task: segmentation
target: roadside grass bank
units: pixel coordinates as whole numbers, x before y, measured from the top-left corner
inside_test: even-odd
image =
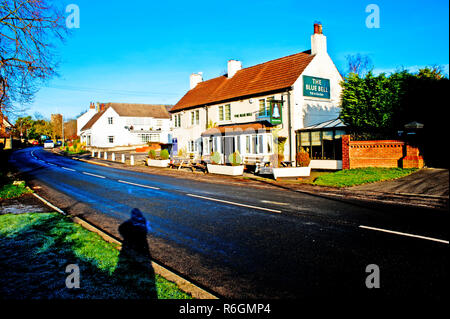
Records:
[[[26,186],[24,181],[8,181],[4,179],[3,178],[1,183],[0,181],[0,199],[7,199],[16,198],[28,193],[32,193],[32,190],[28,187]]]
[[[414,168],[409,169],[395,168],[380,168],[370,167],[368,168],[364,168],[348,169],[335,172],[322,174],[313,180],[311,184],[315,185],[337,187],[347,187],[370,183],[391,180],[403,177],[409,175],[418,170]]]
[[[120,251],[114,244],[104,241],[98,234],[88,231],[68,218],[57,213],[28,213],[19,215],[12,214],[0,215],[0,270],[3,278],[0,287],[0,299],[6,298],[23,299],[38,298],[47,299],[51,298],[66,299],[140,299],[156,298],[163,299],[191,299],[192,297],[178,288],[177,285],[154,273],[152,268],[150,259],[145,259],[130,252]],[[80,288],[74,288],[70,289],[66,287],[66,280],[70,273],[66,273],[66,267],[71,264],[77,265],[80,270]]]

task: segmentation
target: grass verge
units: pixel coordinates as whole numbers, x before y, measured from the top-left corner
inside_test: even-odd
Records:
[[[406,176],[418,170],[414,168],[410,169],[394,168],[378,168],[370,167],[368,168],[347,169],[336,172],[323,174],[319,176],[314,180],[313,184],[323,186],[342,187],[346,187],[369,183],[381,181],[391,180]]]
[[[98,235],[85,229],[68,218],[57,213],[28,213],[16,215],[9,214],[0,216],[0,272],[3,278],[0,287],[0,298],[28,298],[99,299],[145,299],[149,298],[168,299],[192,299],[190,295],[180,290],[177,285],[154,273],[149,258],[141,259],[132,254],[121,251],[113,244],[106,242]],[[70,264],[75,264],[79,266],[80,272],[80,288],[68,289],[65,284],[68,274],[65,267]]]
[[[31,193],[32,191],[31,189],[26,186],[24,181],[13,181],[15,182],[4,184],[5,185],[0,185],[0,199],[7,199],[16,198],[21,196],[24,194]]]

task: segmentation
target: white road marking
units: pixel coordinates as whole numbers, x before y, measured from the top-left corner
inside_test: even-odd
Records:
[[[207,197],[191,194],[187,194],[187,196],[189,196],[203,199],[220,202],[234,205],[239,206],[251,208],[261,210],[268,211],[276,213],[281,213],[281,211],[267,208],[249,205],[233,202],[223,200]]]
[[[434,238],[417,235],[406,233],[388,230],[379,228],[371,227],[360,225],[359,227],[361,228],[378,231],[394,234],[404,236],[417,238],[427,240],[434,241],[442,243],[449,244],[449,241]]]
[[[60,167],[63,169],[71,171],[75,171],[77,170],[65,167]]]
[[[289,205],[289,203],[277,202],[275,201],[261,200],[262,203],[266,203],[270,204],[281,205],[285,206]]]
[[[100,178],[104,178],[103,179],[107,177],[99,175],[98,175],[86,172],[81,172],[84,174]]]
[[[49,165],[56,166],[56,165],[49,162],[45,162]]]
[[[132,185],[146,188],[154,189],[158,190],[161,188],[149,186],[135,183],[125,181],[121,180],[118,180],[118,182]]]

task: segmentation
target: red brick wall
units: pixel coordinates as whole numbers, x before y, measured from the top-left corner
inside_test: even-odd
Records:
[[[343,162],[343,169],[369,167],[401,167],[406,168],[419,167],[419,168],[423,167],[423,159],[419,154],[419,150],[413,146],[407,145],[403,141],[395,140],[382,140],[360,141],[355,141],[351,140],[349,135],[345,135],[342,140]]]

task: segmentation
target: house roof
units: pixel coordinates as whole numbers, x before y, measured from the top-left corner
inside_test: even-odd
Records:
[[[96,113],[93,116],[80,130],[83,131],[91,128],[97,121],[106,111],[110,106],[120,117],[148,117],[165,119],[169,119],[170,117],[167,109],[168,105],[139,104],[121,103],[106,103],[104,110]]]
[[[341,119],[337,118],[335,119],[334,119],[319,123],[297,130],[300,131],[319,130],[324,129],[322,130],[328,129],[339,128],[343,128],[347,127],[342,121]]]
[[[273,60],[237,71],[233,77],[229,78],[225,75],[198,83],[193,89],[189,90],[171,110],[170,112],[174,112],[198,106],[215,103],[241,97],[253,95],[287,88],[293,85],[298,78],[314,57],[309,50],[303,52]]]
[[[211,128],[205,131],[201,134],[202,136],[223,135],[226,133],[228,135],[250,133],[252,133],[271,130],[272,127],[264,125],[263,123],[244,123],[246,124],[225,125]]]
[[[104,108],[112,107],[120,116],[127,117],[143,117],[162,118],[169,119],[170,117],[167,109],[168,105],[141,104],[119,103],[106,103]]]
[[[94,114],[88,122],[82,127],[80,131],[83,131],[91,128],[104,113],[105,113],[106,109],[102,110],[104,111],[100,111]]]

